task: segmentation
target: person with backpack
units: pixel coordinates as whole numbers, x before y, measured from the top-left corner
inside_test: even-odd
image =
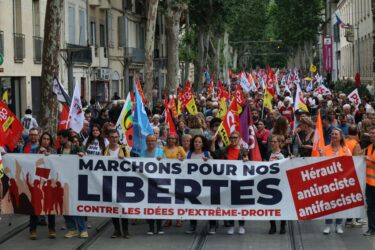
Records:
[[[28,139],[29,131],[32,128],[37,128],[38,126],[38,124],[35,118],[32,117],[32,111],[31,109],[27,109],[26,108],[25,115],[21,120],[22,126],[23,124],[24,129],[22,133],[22,137],[25,142],[27,142],[29,138]]]
[[[196,135],[192,140],[191,144],[190,145],[190,150],[187,154],[187,159],[202,159],[205,161],[212,158],[209,151],[209,148],[207,140],[203,135]],[[197,220],[190,220],[190,228],[184,233],[190,234],[194,233],[196,230],[197,224]],[[210,220],[209,223],[209,234],[215,234],[216,232],[216,221],[214,220]]]

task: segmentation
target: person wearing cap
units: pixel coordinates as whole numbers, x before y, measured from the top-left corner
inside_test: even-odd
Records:
[[[184,147],[179,146],[178,139],[178,137],[176,133],[169,133],[167,139],[167,145],[162,148],[163,149],[165,154],[165,158],[170,159],[178,159],[182,161],[182,160],[186,158],[186,153],[183,148]],[[171,226],[171,220],[166,220],[163,227],[167,227]],[[182,221],[178,220],[176,224],[177,228],[182,226]]]

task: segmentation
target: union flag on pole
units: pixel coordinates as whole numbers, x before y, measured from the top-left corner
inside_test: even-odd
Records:
[[[248,104],[246,106],[240,117],[241,136],[241,145],[245,148],[249,150],[249,158],[253,161],[262,161],[262,159],[259,148],[256,135],[252,117],[251,110]]]
[[[0,136],[0,145],[7,145],[12,152],[17,145],[17,144],[21,136],[22,136],[23,126],[19,120],[17,118],[6,105],[0,99],[0,134],[3,136]]]
[[[181,87],[179,87],[178,98],[178,105],[177,107],[178,111],[178,115],[182,114],[182,111],[186,110],[185,109],[185,105],[183,101],[182,102],[183,97]]]
[[[299,84],[296,84],[297,88],[296,93],[295,104],[295,108],[294,106],[295,111],[299,109],[301,109],[307,112],[309,112],[309,111],[303,98],[303,94],[302,92]]]
[[[171,95],[171,98],[168,104],[168,107],[172,112],[174,118],[177,119],[178,115],[178,113],[175,102],[174,95]]]
[[[197,109],[192,91],[190,84],[190,82],[188,81],[185,88],[183,96],[182,101],[184,104],[186,108],[191,115],[196,115],[197,113]]]
[[[141,89],[141,85],[138,77],[137,79],[137,88],[140,95],[142,99],[143,104],[145,104],[145,99],[142,88]]]
[[[241,133],[240,122],[239,117],[237,100],[238,99],[234,98],[226,114],[223,119],[223,120],[218,129],[218,131],[220,134],[225,145],[229,145],[229,136],[231,132],[236,131],[240,132],[241,135]]]
[[[318,115],[313,141],[313,147],[311,157],[316,157],[320,156],[319,149],[323,150],[325,146],[323,131],[322,120],[321,122],[320,108],[318,111]]]
[[[272,104],[271,102],[275,95],[274,93],[273,86],[272,77],[272,73],[271,73],[269,65],[268,66],[266,82],[266,85],[264,97],[264,106],[269,109],[272,110]]]

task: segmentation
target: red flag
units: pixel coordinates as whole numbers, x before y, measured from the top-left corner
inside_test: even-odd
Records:
[[[174,125],[173,120],[168,107],[168,104],[166,94],[165,96],[165,122],[169,125],[170,131],[170,133],[176,133],[176,130]]]
[[[58,127],[58,131],[65,129],[69,127],[69,109],[66,104],[63,104],[63,107],[62,112],[60,116],[60,121]],[[56,149],[60,146],[59,143],[58,137],[57,136],[56,145]]]
[[[178,112],[179,114],[185,110],[185,105],[183,101],[183,97],[181,87],[179,87],[178,100]]]
[[[213,75],[212,75],[210,83],[208,92],[208,96],[210,96],[212,93],[214,89],[213,80]]]
[[[194,98],[192,90],[190,84],[190,82],[188,81],[185,88],[182,98],[182,102],[186,107],[186,108],[191,115],[196,115],[197,113],[197,109]]]
[[[0,145],[7,145],[12,152],[17,145],[17,144],[21,136],[22,136],[23,126],[19,120],[17,118],[5,104],[1,101],[0,102],[0,132],[2,135],[0,138],[1,140]]]
[[[137,78],[137,88],[140,95],[142,99],[143,104],[145,104],[145,99],[140,83],[139,78]]]
[[[232,76],[233,74],[230,68],[229,69],[229,75]]]
[[[219,77],[218,84],[218,98],[220,101],[223,96],[226,100],[227,102],[229,99],[229,97],[222,85],[220,78]]]
[[[229,145],[229,139],[230,133],[234,131],[238,131],[241,137],[240,120],[238,111],[238,107],[236,99],[233,99],[223,120],[218,129],[223,141],[224,145]]]
[[[236,98],[238,105],[243,106],[241,105],[245,104],[245,100],[243,95],[242,93],[242,89],[240,84],[237,84],[237,88],[235,92],[234,93],[234,98]]]
[[[266,87],[269,93],[270,94],[271,94],[274,99],[275,96],[273,86],[273,82],[272,73],[268,64],[267,74],[266,83]]]
[[[177,110],[175,101],[174,96],[175,95],[170,95],[172,96],[168,104],[168,108],[170,108],[172,112],[174,118],[177,119],[178,115],[178,111]]]

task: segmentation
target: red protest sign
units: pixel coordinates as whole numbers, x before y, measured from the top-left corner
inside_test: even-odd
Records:
[[[0,102],[0,132],[3,136],[0,137],[1,139],[1,144],[3,145],[7,145],[10,150],[13,151],[22,135],[23,127],[21,123],[17,118],[10,110],[1,100]]]
[[[287,171],[287,175],[294,202],[297,215],[299,220],[308,220],[328,215],[352,208],[364,205],[364,199],[358,179],[352,157],[347,156],[338,157],[297,168]]]

